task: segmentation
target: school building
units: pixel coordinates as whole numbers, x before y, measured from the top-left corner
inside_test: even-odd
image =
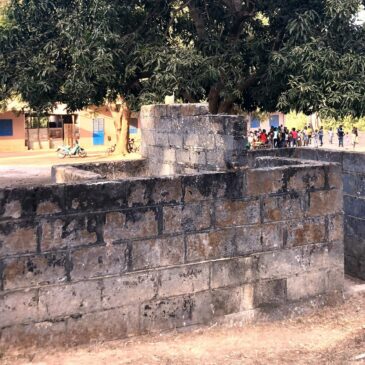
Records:
[[[67,112],[65,105],[59,105],[50,114],[39,117],[30,113],[17,111],[15,107],[10,111],[0,113],[0,152],[6,152],[23,151],[29,149],[54,149],[61,145],[73,145],[78,138],[80,144],[86,149],[108,147],[117,142],[116,138],[119,126],[113,118],[107,107],[87,109],[71,114]],[[137,139],[139,138],[139,117],[138,113],[132,113],[130,123],[130,136]]]

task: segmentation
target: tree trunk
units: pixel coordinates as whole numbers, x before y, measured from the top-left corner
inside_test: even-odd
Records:
[[[43,149],[42,148],[40,137],[40,119],[38,116],[37,121],[37,138],[39,146],[39,149]]]
[[[120,122],[119,135],[117,146],[117,151],[123,155],[125,155],[129,153],[128,149],[129,133],[129,128],[131,112],[127,106],[123,104],[122,108],[123,108],[120,118]]]

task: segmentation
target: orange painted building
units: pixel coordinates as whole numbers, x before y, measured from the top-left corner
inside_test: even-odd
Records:
[[[26,149],[25,142],[25,115],[16,113],[9,111],[0,114],[0,152],[20,151],[24,151]]]

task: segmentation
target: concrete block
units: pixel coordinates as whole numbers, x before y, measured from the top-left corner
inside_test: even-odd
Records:
[[[228,259],[223,260],[219,260],[212,262],[211,281],[211,288],[214,289],[225,287],[236,286],[240,286],[255,281],[257,274],[257,269],[256,262],[255,258],[251,257],[246,258]]]
[[[100,240],[101,226],[101,217],[97,216],[84,216],[80,215],[78,216],[73,216],[56,219],[45,219],[41,221],[41,249],[43,252],[52,250],[56,250],[68,247],[72,247],[96,243]]]
[[[345,281],[345,277],[344,268],[336,268],[332,270],[328,270],[327,275],[327,286],[326,290],[330,292],[333,291],[337,291],[342,292],[344,289]]]
[[[104,341],[115,340],[139,334],[139,312],[134,305],[125,307],[81,315],[76,317],[71,317],[67,319],[67,328],[66,332],[69,344],[79,345],[83,343],[87,344],[93,341]]]
[[[261,234],[261,242],[263,251],[274,250],[282,249],[285,243],[286,226],[284,222],[283,224],[276,223],[272,224],[268,224],[262,225]]]
[[[344,198],[344,210],[345,214],[348,214],[354,217],[362,218],[365,217],[365,198],[355,197],[345,195]]]
[[[166,133],[162,131],[156,131],[154,135],[155,139],[155,144],[153,145],[165,148],[170,148],[170,146],[168,136],[169,136],[168,133]]]
[[[108,309],[126,306],[134,304],[138,304],[144,301],[152,300],[157,294],[157,288],[158,282],[156,273],[145,272],[141,273],[127,274],[120,277],[108,278],[103,279],[102,302],[103,309]]]
[[[67,212],[86,212],[104,211],[108,209],[119,209],[127,206],[126,188],[130,185],[128,183],[119,181],[107,181],[109,182],[82,184],[74,184],[65,186],[65,203]]]
[[[343,153],[343,160],[342,165],[345,172],[353,172],[362,174],[365,170],[365,159],[363,154],[362,153],[350,152],[345,152],[347,153]]]
[[[322,216],[317,218],[314,218],[300,221],[296,221],[288,222],[287,227],[287,246],[289,247],[305,245],[327,242],[328,238],[326,231],[326,227],[325,220]]]
[[[239,200],[229,201],[231,200],[217,201],[215,204],[215,213],[216,225],[217,227],[240,226],[250,224],[254,224],[259,223],[260,219],[260,203],[258,199],[253,200]]]
[[[27,222],[22,222],[14,223],[10,222],[4,223],[0,223],[0,256],[4,256],[23,253],[35,253],[37,248],[37,227],[32,220]]]
[[[294,167],[287,169],[287,182],[286,182],[288,190],[306,191],[310,191],[314,189],[324,189],[326,182],[326,172],[323,166],[314,167],[316,166],[310,166]]]
[[[0,332],[0,347],[6,349],[11,347],[26,348],[48,346],[61,346],[67,344],[66,329],[66,321],[45,321],[43,322],[19,325],[3,328]]]
[[[327,271],[321,271],[317,272],[313,272],[305,273],[300,275],[287,278],[287,296],[289,301],[295,301],[312,297],[323,294],[327,291]]]
[[[262,235],[262,231],[259,226],[252,226],[250,227],[243,227],[235,229],[236,235],[235,239],[236,249],[237,249],[236,254],[242,256],[250,254],[256,252],[261,252],[263,248],[261,239]]]
[[[215,151],[207,151],[207,165],[212,167],[217,170],[226,170],[227,168],[227,160],[225,156],[225,151],[219,150]]]
[[[168,141],[170,148],[180,149],[183,148],[183,137],[181,134],[175,133],[174,134],[173,132],[168,134]]]
[[[110,245],[94,247],[88,247],[75,250],[71,253],[71,265],[72,269],[70,273],[71,277],[71,280],[75,281],[82,280],[86,280],[92,278],[120,274],[128,270],[128,260],[129,252],[127,244],[114,245]]]
[[[215,231],[206,233],[196,234],[187,235],[186,239],[187,249],[187,262],[199,261],[203,261],[213,259],[217,259],[227,257],[233,257],[235,250],[235,245],[234,241],[235,235],[235,229],[226,229],[228,230]]]
[[[254,298],[254,307],[276,307],[282,305],[286,302],[287,296],[287,283],[286,279],[278,279],[276,280],[260,281],[255,285]]]
[[[19,291],[1,294],[0,295],[0,328],[19,324],[32,322],[37,321],[39,317],[38,308],[38,290],[25,290],[23,291]]]
[[[176,206],[166,207],[163,208],[163,215],[164,233],[173,233],[197,231],[206,229],[211,227],[211,216],[212,212],[211,205],[207,202],[199,204],[189,204]]]
[[[184,243],[184,236],[173,236],[175,237],[153,239],[149,240],[136,241],[132,243],[132,251],[131,258],[133,270],[138,270],[163,267],[176,265],[184,263],[184,254],[185,250]]]
[[[67,280],[66,270],[67,252],[58,252],[56,253],[50,253],[43,255],[39,255],[23,256],[4,260],[3,278],[4,288],[6,290],[10,289],[23,288],[61,283]]]
[[[203,149],[203,151],[200,151],[190,150],[189,158],[190,164],[194,166],[198,165],[201,166],[205,166],[207,163],[206,157],[206,153]]]
[[[281,192],[283,188],[283,169],[279,168],[273,168],[269,169],[265,169],[247,170],[247,195],[254,196],[272,193]]]
[[[234,288],[222,289],[216,289],[212,291],[212,302],[211,306],[213,310],[214,317],[217,318],[225,316],[230,314],[239,313],[243,311],[249,310],[254,308],[255,303],[254,302],[255,288],[255,284],[247,284],[242,286]]]
[[[309,197],[307,203],[306,215],[311,217],[318,216],[323,216],[329,214],[334,214],[342,212],[343,200],[343,195],[341,191],[337,190],[330,190],[328,191],[321,191],[313,192],[309,193]]]
[[[196,202],[206,200],[210,200],[214,198],[216,194],[221,178],[221,173],[207,173],[191,176],[186,176],[182,177],[183,200],[185,203]]]
[[[281,221],[291,219],[300,219],[303,217],[303,213],[302,200],[300,194],[285,194],[272,197],[267,197],[263,199],[263,216],[264,222],[270,222]]]
[[[158,225],[156,213],[153,209],[134,209],[118,212],[106,213],[106,220],[104,228],[104,241],[107,243],[111,243],[133,238],[144,238],[156,236],[158,232]]]
[[[73,284],[61,285],[41,288],[39,291],[39,314],[41,319],[45,320],[50,319],[54,319],[58,317],[62,317],[97,311],[102,309],[101,308],[102,286],[100,281],[86,281]]]
[[[159,332],[165,330],[170,330],[198,324],[206,324],[210,322],[213,316],[213,309],[211,306],[211,295],[208,291],[187,296],[182,296],[169,298],[147,302],[142,304],[140,308],[141,318],[141,332]]]
[[[209,278],[210,272],[208,263],[188,265],[175,268],[165,269],[160,272],[160,283],[158,291],[158,296],[162,298],[167,298],[172,296],[176,296],[184,294],[190,294],[210,289],[209,288]]]
[[[330,243],[302,246],[289,249],[258,254],[258,263],[260,279],[273,279],[287,277],[301,274],[310,271],[318,271],[324,269],[335,268],[339,268],[343,267],[343,245],[340,241],[335,243]]]
[[[328,217],[328,239],[330,242],[337,241],[343,241],[344,237],[344,217],[341,213],[337,215],[331,216]]]

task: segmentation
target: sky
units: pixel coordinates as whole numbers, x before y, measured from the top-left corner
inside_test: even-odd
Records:
[[[357,23],[361,24],[365,23],[365,10],[363,10],[359,12],[358,16]]]

